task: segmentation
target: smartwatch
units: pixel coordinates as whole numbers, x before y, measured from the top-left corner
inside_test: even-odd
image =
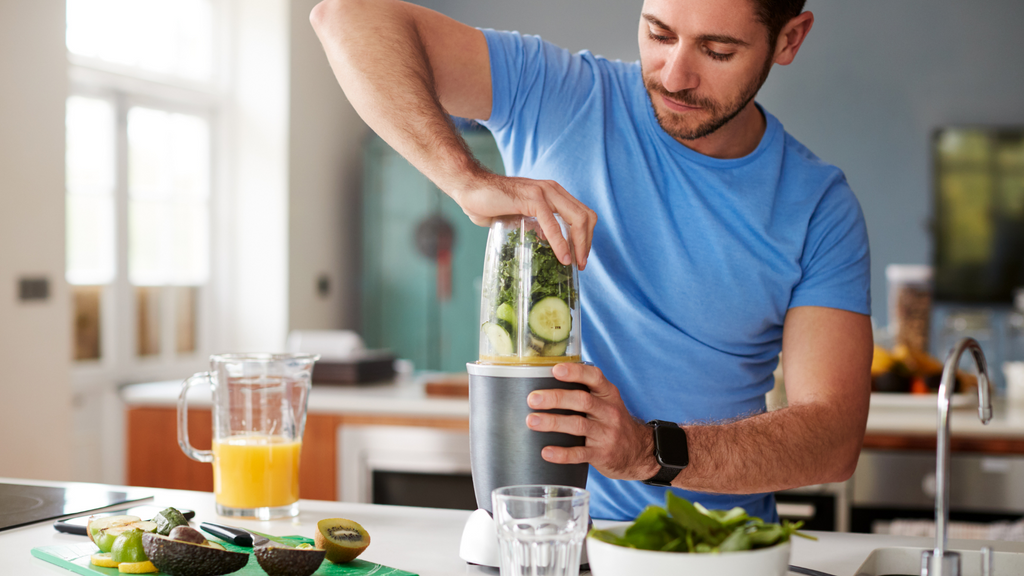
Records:
[[[654,455],[657,462],[661,467],[658,473],[643,482],[648,485],[666,487],[671,485],[672,480],[688,465],[689,461],[687,438],[684,430],[675,423],[660,420],[647,421],[647,426],[652,428],[654,444]]]

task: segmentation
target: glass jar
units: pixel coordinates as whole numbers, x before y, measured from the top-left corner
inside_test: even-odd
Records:
[[[913,265],[891,264],[886,267],[886,275],[888,287],[889,334],[893,339],[893,345],[904,344],[913,350],[924,351],[929,350],[929,340],[932,300],[932,267],[927,265]]]

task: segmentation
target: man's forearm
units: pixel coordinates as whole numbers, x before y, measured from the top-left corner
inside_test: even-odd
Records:
[[[867,414],[851,413],[847,406],[814,403],[794,406],[726,424],[705,426],[685,426],[691,462],[673,481],[673,486],[690,490],[720,493],[749,493],[773,491],[820,483],[843,481],[852,474],[862,444]]]
[[[438,98],[428,55],[415,21],[403,3],[392,0],[327,0],[316,7],[311,15],[311,21],[323,45],[333,70],[350,103],[371,128],[406,159],[449,194],[464,186],[467,178],[485,172],[469,151]]]

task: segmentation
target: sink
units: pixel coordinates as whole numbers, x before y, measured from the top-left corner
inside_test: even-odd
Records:
[[[922,553],[926,549],[907,547],[884,547],[873,550],[856,572],[855,576],[917,576],[921,574]],[[1003,575],[1024,574],[1024,553],[993,552],[992,574]],[[961,556],[961,569],[960,576],[982,576],[981,565],[981,553],[977,550],[956,550]]]

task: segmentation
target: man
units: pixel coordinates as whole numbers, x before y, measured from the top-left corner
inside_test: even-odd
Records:
[[[326,0],[310,16],[346,96],[371,128],[451,196],[477,224],[510,212],[537,216],[561,261],[569,262],[568,243],[557,233],[552,214],[557,212],[571,224],[571,236],[581,273],[584,357],[597,366],[565,364],[554,367],[555,378],[587,384],[590,392],[544,391],[529,396],[533,409],[576,409],[587,417],[532,413],[527,423],[533,429],[586,436],[584,448],[545,447],[541,455],[550,462],[591,464],[592,516],[630,520],[648,503],[663,501],[667,483],[711,509],[738,506],[767,519],[777,518],[771,491],[849,478],[857,462],[867,416],[871,343],[867,240],[862,213],[841,172],[817,159],[752,100],[774,64],[792,63],[814,21],[800,0],[646,0],[639,20],[640,63],[611,62],[584,52],[574,55],[533,37],[471,28],[424,8],[391,0]],[[494,132],[510,178],[490,174],[472,158],[448,119],[448,114],[477,119]],[[766,414],[764,401],[781,350],[789,407]],[[653,431],[643,421],[668,420]]]

